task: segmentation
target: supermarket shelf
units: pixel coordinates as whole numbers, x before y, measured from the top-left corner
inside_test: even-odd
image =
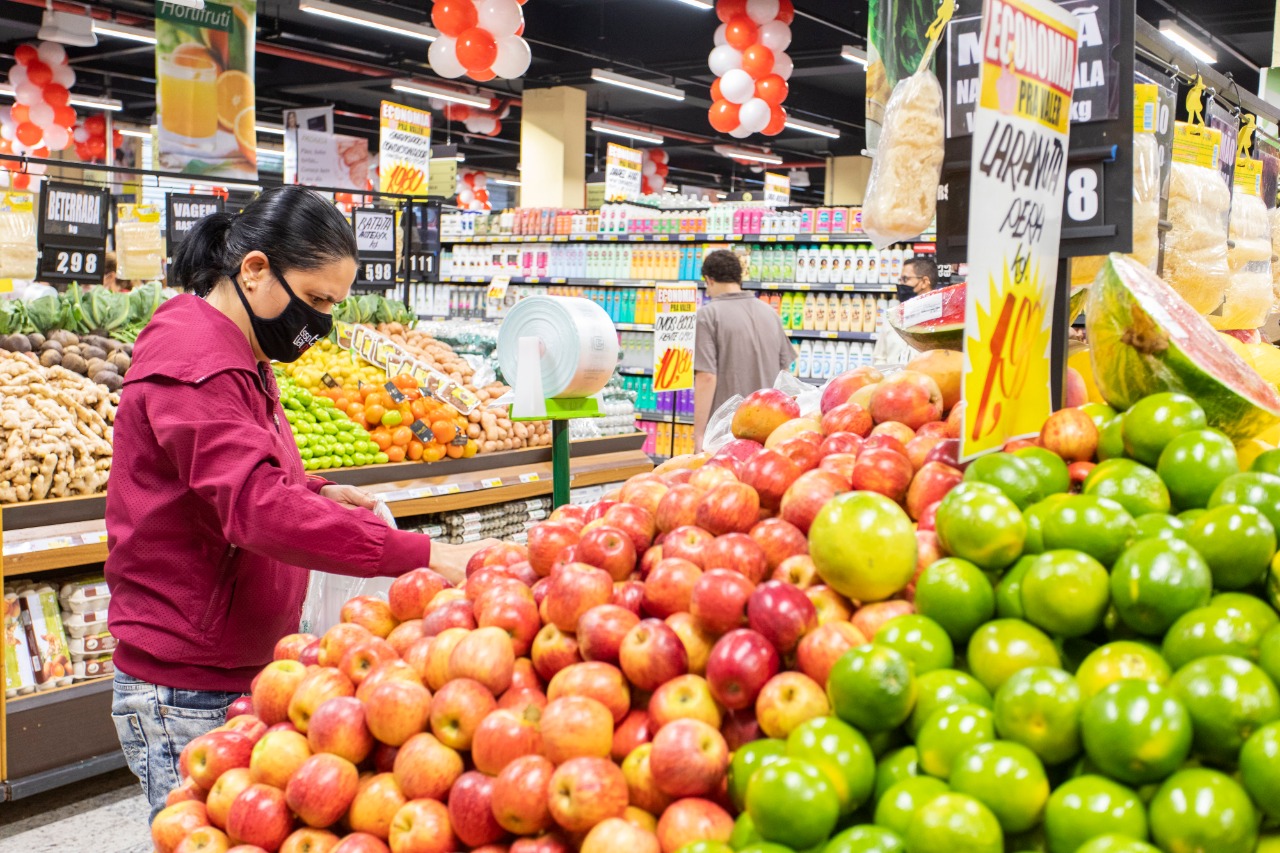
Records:
[[[114,751],[105,753],[68,765],[55,768],[29,776],[8,780],[0,784],[0,802],[13,801],[28,797],[87,780],[106,773],[125,768],[127,764],[122,751],[117,747]]]
[[[71,567],[105,562],[107,553],[105,522],[102,517],[83,521],[6,531],[3,540],[3,573],[6,578]]]
[[[631,368],[619,367],[616,372],[621,375],[638,376],[652,376],[654,371],[650,368]]]
[[[882,293],[896,293],[896,286],[879,284],[871,285],[865,284],[780,282],[745,282],[742,288],[746,290],[769,291],[833,292]]]
[[[497,326],[500,322],[499,320],[486,318],[461,318],[451,315],[429,314],[420,313],[416,315],[418,319],[433,322],[443,322],[457,320],[462,320],[466,322]]]
[[[88,778],[125,765],[109,711],[112,698],[112,679],[108,677],[8,700],[5,705],[7,775],[0,790],[0,799],[17,799]]]
[[[724,242],[767,243],[871,243],[870,239],[864,234],[764,234],[744,235],[717,233],[663,234],[602,234],[594,233],[569,235],[511,235],[493,234],[446,238],[441,239],[442,245],[474,243],[578,243],[582,242],[663,243],[720,243]]]
[[[653,331],[653,324],[621,323],[614,323],[615,328],[620,331],[634,331],[649,332]]]
[[[7,708],[10,713],[20,710],[31,710],[45,706],[58,701],[101,692],[103,683],[111,683],[113,676],[107,675],[64,686],[56,687],[49,690],[35,692],[6,699]]]
[[[512,276],[509,282],[513,284],[541,284],[595,287],[612,287],[629,288],[648,287],[656,283],[664,285],[680,284],[690,286],[704,287],[703,282],[683,279],[672,280],[661,279],[611,278],[546,276]],[[494,276],[488,275],[479,276],[443,276],[438,280],[442,283],[482,284],[487,285]]]
[[[843,341],[873,341],[877,338],[875,333],[861,332],[844,332],[797,330],[788,330],[787,335],[792,338],[805,339],[838,340]]]
[[[694,425],[694,420],[693,416],[678,415],[673,418],[671,415],[664,415],[656,413],[637,412],[636,416],[637,420],[654,423],[674,423],[682,425]]]

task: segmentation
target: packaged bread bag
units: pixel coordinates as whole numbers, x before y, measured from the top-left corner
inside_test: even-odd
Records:
[[[1210,315],[1219,309],[1231,280],[1227,251],[1228,228],[1231,199],[1229,189],[1217,168],[1217,151],[1222,142],[1220,131],[1200,125],[1178,122],[1175,128],[1168,217],[1172,227],[1166,236],[1162,278],[1198,313]]]
[[[1262,163],[1241,154],[1236,163],[1235,174],[1235,192],[1229,219],[1229,235],[1231,242],[1228,251],[1230,281],[1222,303],[1216,311],[1207,316],[1212,326],[1222,330],[1255,329],[1264,324],[1273,304],[1271,261],[1272,253],[1270,219],[1265,204],[1259,196],[1261,183]]]

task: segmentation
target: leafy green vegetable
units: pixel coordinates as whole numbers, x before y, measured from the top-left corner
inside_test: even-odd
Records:
[[[53,329],[64,327],[64,304],[58,295],[45,295],[26,303],[26,312],[29,321],[27,325],[35,331],[46,334]]]
[[[140,328],[146,324],[162,302],[162,289],[159,282],[152,281],[136,288],[129,295],[129,309],[127,321],[130,326],[136,326]]]
[[[2,300],[0,304],[0,335],[6,335],[20,332],[27,323],[26,307],[21,301],[13,300]]]
[[[129,320],[130,308],[129,295],[124,293],[113,293],[102,287],[93,287],[81,294],[79,303],[81,314],[86,331],[108,335],[125,324]]]

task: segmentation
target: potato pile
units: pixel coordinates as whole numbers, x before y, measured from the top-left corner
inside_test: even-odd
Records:
[[[439,341],[424,332],[408,328],[400,323],[384,323],[377,326],[376,331],[383,335],[425,364],[452,378],[457,382],[470,388],[474,370],[467,361],[455,353],[449,345]]]
[[[118,392],[122,389],[123,377],[131,364],[132,345],[99,335],[80,336],[69,330],[51,330],[47,336],[38,332],[30,334],[11,334],[0,339],[0,349],[16,353],[31,353],[45,368],[60,366],[102,385],[112,392]]]
[[[38,362],[34,353],[0,352],[0,503],[5,503],[92,494],[106,488],[112,457],[112,427],[119,395],[62,366],[44,367]]]

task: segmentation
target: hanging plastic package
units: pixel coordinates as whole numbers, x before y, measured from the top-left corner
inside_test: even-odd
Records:
[[[1272,251],[1270,222],[1266,206],[1260,196],[1263,163],[1249,156],[1256,117],[1246,114],[1239,133],[1239,143],[1234,170],[1234,197],[1230,213],[1228,257],[1231,281],[1220,309],[1208,317],[1213,327],[1223,330],[1255,330],[1264,324],[1273,304],[1271,260]]]
[[[926,230],[934,220],[945,145],[944,103],[942,87],[929,66],[939,38],[951,16],[954,7],[946,2],[927,32],[930,41],[916,73],[896,83],[886,107],[882,129],[873,160],[862,211],[862,228],[878,249],[916,237]]]
[[[36,223],[32,196],[28,193],[0,193],[0,279],[33,279],[38,277]]]
[[[1273,297],[1276,304],[1280,306],[1280,208],[1274,208],[1269,211],[1270,234],[1271,240],[1272,281]]]
[[[163,275],[162,260],[164,254],[160,222],[160,213],[155,206],[147,204],[118,204],[117,209],[117,220],[115,230],[115,239],[118,278],[133,281],[148,281],[161,279]]]
[[[341,611],[344,604],[356,596],[373,596],[387,601],[393,578],[360,578],[312,570],[309,575],[308,590],[304,601],[299,631],[320,635],[341,621]],[[373,512],[394,530],[397,526],[387,504],[383,500],[378,500]]]

